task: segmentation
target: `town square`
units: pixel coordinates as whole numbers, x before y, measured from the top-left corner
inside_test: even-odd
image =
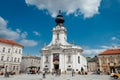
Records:
[[[40,73],[39,75],[37,74],[33,75],[29,74],[30,75],[26,74],[20,74],[22,75],[12,76],[8,77],[10,78],[1,77],[0,75],[0,80],[116,80],[116,79],[113,79],[111,78],[107,75],[76,75],[72,77],[71,75],[67,75],[63,74],[60,76],[52,76],[51,74],[47,75],[46,74],[46,78],[42,78],[42,76]],[[118,78],[117,80],[120,80]]]
[[[120,0],[113,1],[95,0],[62,0],[64,1],[58,0],[15,0],[11,1],[3,0],[0,3],[0,80],[120,80],[120,17]]]

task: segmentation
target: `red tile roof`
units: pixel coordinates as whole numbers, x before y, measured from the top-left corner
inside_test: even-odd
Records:
[[[112,49],[106,50],[103,52],[98,55],[113,55],[120,54],[120,48],[118,49]]]
[[[7,40],[2,38],[0,38],[0,42],[10,44],[19,46],[23,47],[23,45],[17,43],[11,40]]]

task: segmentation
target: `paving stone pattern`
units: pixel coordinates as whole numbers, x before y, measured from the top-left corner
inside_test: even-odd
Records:
[[[5,76],[0,76],[0,80],[113,80],[115,79],[110,78],[110,75],[74,75],[73,78],[71,74],[68,75],[66,74],[67,75],[63,74],[60,76],[51,75],[51,74],[45,76],[47,77],[43,79],[43,78],[42,74],[37,75],[39,74],[20,74],[22,75],[18,75],[10,76],[9,78],[3,77]]]

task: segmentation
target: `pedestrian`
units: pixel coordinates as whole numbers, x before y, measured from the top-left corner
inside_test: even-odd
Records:
[[[66,75],[66,70],[65,73]]]
[[[72,69],[72,76],[74,76],[74,69]]]
[[[84,74],[84,70],[82,66],[81,68],[81,70],[82,76]]]
[[[47,78],[45,76],[45,71],[43,71],[43,78]]]

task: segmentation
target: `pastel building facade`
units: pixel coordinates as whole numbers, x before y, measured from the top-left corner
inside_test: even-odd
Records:
[[[110,49],[106,50],[99,54],[99,58],[100,70],[105,73],[109,73],[116,72],[116,67],[120,66],[120,48],[116,48],[118,49]]]
[[[22,59],[21,67],[21,71],[27,73],[25,72],[29,72],[29,71],[32,67],[35,71],[36,73],[39,69],[40,71],[40,64],[41,58],[36,56],[30,55],[25,55],[27,56],[23,56]]]
[[[16,72],[14,73],[19,74],[20,70],[20,65],[22,56],[22,52],[23,46],[22,45],[15,42],[11,40],[8,40],[0,38],[0,72],[4,72],[2,73],[9,72]]]

